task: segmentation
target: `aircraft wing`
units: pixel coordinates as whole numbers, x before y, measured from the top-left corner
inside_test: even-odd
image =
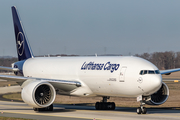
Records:
[[[14,81],[18,83],[21,83],[27,80],[32,80],[45,81],[51,83],[55,88],[67,91],[70,91],[76,88],[81,86],[81,83],[75,80],[65,80],[51,79],[39,78],[29,77],[17,76],[1,75],[0,74],[0,79],[12,81]]]
[[[176,69],[162,70],[159,72],[163,75],[164,73],[166,75],[170,75],[171,73],[180,71],[180,68],[176,68]],[[170,79],[166,78],[168,79],[163,79],[163,81],[176,82],[180,82],[180,80],[174,79]]]
[[[173,72],[177,72],[180,71],[180,68],[176,68],[176,69],[162,70],[160,70],[161,75],[162,74],[169,75]]]

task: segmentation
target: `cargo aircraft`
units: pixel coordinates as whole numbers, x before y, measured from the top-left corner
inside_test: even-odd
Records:
[[[24,102],[33,107],[34,111],[53,111],[53,103],[57,94],[69,95],[69,96],[92,97],[102,97],[102,101],[96,102],[95,107],[98,110],[115,110],[115,102],[106,102],[109,98],[114,96],[119,97],[136,97],[138,102],[140,102],[140,107],[137,108],[137,114],[146,114],[147,110],[144,106],[145,104],[152,105],[159,105],[165,103],[168,98],[169,94],[169,90],[167,85],[162,81],[162,74],[169,74],[172,72],[180,71],[180,69],[175,69],[160,71],[155,65],[148,61],[144,59],[138,57],[128,56],[110,56],[72,57],[34,57],[34,56],[27,38],[16,8],[15,6],[12,6],[12,11],[13,21],[16,43],[18,58],[18,62],[13,63],[12,67],[8,67],[0,66],[1,70],[13,71],[16,76],[0,75],[0,78],[6,80],[15,81],[22,87],[21,96]]]

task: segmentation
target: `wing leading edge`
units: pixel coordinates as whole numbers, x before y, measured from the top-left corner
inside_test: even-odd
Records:
[[[161,74],[164,75],[162,74],[168,75],[172,74],[171,73],[180,71],[180,68],[176,68],[176,69],[163,70],[160,71]]]
[[[170,75],[171,73],[180,71],[180,68],[176,68],[176,69],[162,70],[159,72],[163,75],[164,73],[166,75]],[[177,79],[173,80],[175,79],[171,80],[173,79],[163,79],[163,81],[177,82],[180,82],[180,80],[175,80]]]
[[[81,87],[81,83],[77,81],[62,80],[54,79],[37,78],[31,77],[15,76],[4,75],[0,75],[0,79],[8,80],[10,81],[14,81],[18,83],[21,83],[27,80],[32,80],[45,81],[51,83],[54,87],[58,89],[62,89],[68,91],[70,91],[78,87]]]

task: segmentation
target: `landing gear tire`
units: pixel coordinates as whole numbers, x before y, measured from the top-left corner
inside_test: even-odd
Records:
[[[45,108],[33,108],[34,111],[53,111],[53,104],[51,104],[51,105]]]
[[[47,109],[44,111],[53,111],[53,104],[52,104],[44,109]]]
[[[100,107],[99,102],[96,102],[95,106],[96,110],[100,110]]]
[[[107,103],[102,103],[102,110],[107,110]]]
[[[115,110],[115,106],[116,107],[114,102],[112,102],[111,105],[112,105],[111,110]]]
[[[140,108],[142,107],[138,107],[137,110],[137,114],[146,114],[147,112],[146,108],[144,107]]]
[[[33,110],[36,111],[38,111],[38,108],[34,108],[33,106]]]
[[[96,110],[114,110],[115,108],[115,103],[113,102],[96,102],[95,106]]]
[[[144,107],[143,106],[142,113],[142,114],[146,114],[147,112],[146,108]]]
[[[141,108],[139,106],[137,109],[137,114],[141,114],[142,112]]]

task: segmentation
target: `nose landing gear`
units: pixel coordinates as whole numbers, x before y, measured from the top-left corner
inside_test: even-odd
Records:
[[[146,114],[147,112],[146,107],[144,107],[142,106],[146,104],[141,100],[140,103],[140,107],[137,108],[137,114]]]

